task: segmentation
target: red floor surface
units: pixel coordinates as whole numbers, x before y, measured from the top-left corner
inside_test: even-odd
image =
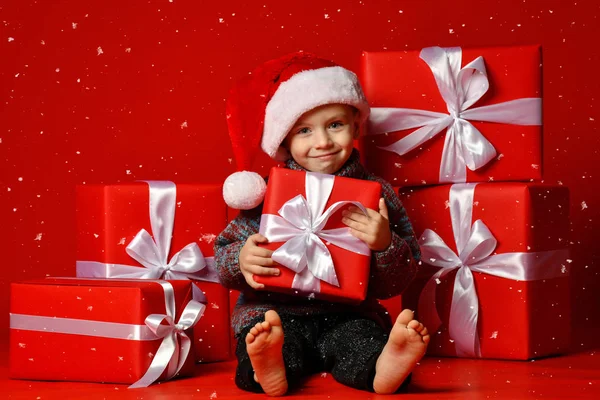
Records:
[[[347,388],[335,382],[330,374],[317,375],[310,378],[301,389],[291,393],[288,397],[314,399],[381,399],[385,398],[424,399],[600,399],[600,350],[527,362],[514,361],[476,360],[445,358],[425,358],[417,369],[408,393],[392,396],[383,396]],[[87,399],[143,399],[147,400],[180,399],[231,399],[266,398],[261,394],[246,393],[236,388],[233,380],[234,362],[198,365],[195,377],[165,383],[142,389],[128,390],[125,385],[60,382],[19,381],[6,379],[8,370],[4,360],[0,372],[0,399]]]

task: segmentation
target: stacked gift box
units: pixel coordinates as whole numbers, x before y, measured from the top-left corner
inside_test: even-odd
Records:
[[[362,60],[362,84],[372,108],[368,134],[359,143],[365,167],[396,186],[418,237],[422,253],[420,274],[402,296],[402,307],[413,309],[432,334],[428,355],[516,359],[528,359],[567,351],[569,340],[568,226],[569,195],[566,187],[541,183],[542,162],[541,91],[541,54],[538,46],[471,49],[431,47],[418,51],[384,52],[364,52]]]
[[[53,278],[12,284],[11,295],[10,376],[16,378],[126,383],[136,387],[148,386],[154,382],[191,374],[194,362],[226,361],[231,357],[229,291],[220,284],[214,265],[213,248],[215,238],[227,225],[227,208],[222,197],[222,186],[209,184],[178,184],[168,181],[146,181],[109,185],[82,185],[77,188],[77,260],[73,278]]]

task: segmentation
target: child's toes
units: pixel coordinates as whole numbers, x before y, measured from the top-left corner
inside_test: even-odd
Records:
[[[264,331],[264,329],[262,325],[262,323],[257,323],[253,329],[255,329],[260,333]]]
[[[407,325],[407,327],[416,330],[419,326],[419,322],[416,320],[411,320]]]
[[[270,327],[270,323],[266,321],[263,321],[261,324],[261,326],[265,331],[269,331],[271,326]]]
[[[249,333],[250,333],[255,336],[259,336],[257,335],[261,332],[255,327],[254,327],[250,329]]]
[[[426,336],[428,335],[428,331],[426,327],[423,327],[423,330],[420,332],[422,336]]]
[[[417,328],[415,328],[416,331],[420,333],[421,333],[424,328],[424,325],[423,324],[419,322],[419,324]]]
[[[246,344],[250,344],[254,342],[255,338],[256,335],[251,334],[253,333],[248,333],[245,340],[246,342]]]

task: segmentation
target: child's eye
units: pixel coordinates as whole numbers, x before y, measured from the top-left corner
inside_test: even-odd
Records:
[[[338,121],[331,123],[330,126],[331,129],[337,129],[341,128],[344,124],[340,121]]]
[[[300,129],[296,132],[299,134],[306,134],[310,133],[310,129],[306,127]]]

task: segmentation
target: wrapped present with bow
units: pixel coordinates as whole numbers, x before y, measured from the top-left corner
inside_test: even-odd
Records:
[[[267,290],[338,302],[357,303],[365,299],[369,279],[370,263],[370,250],[365,243],[351,235],[348,227],[341,222],[343,210],[352,204],[365,212],[365,208],[377,209],[382,187],[379,183],[318,173],[297,171],[281,168],[273,168],[270,172],[259,232],[269,239],[269,244],[262,246],[274,251],[272,258],[279,266],[281,274],[277,276],[253,276],[256,281],[264,284]]]
[[[168,181],[146,181],[109,185],[78,185],[76,196],[77,216],[77,252],[76,273],[78,277],[142,279],[187,280],[193,281],[194,299],[207,305],[205,316],[195,328],[195,340],[194,344],[197,361],[216,361],[227,360],[230,356],[229,331],[230,319],[228,290],[220,284],[214,264],[213,249],[214,239],[226,226],[227,208],[222,198],[222,189],[221,185],[199,184],[178,184]]]
[[[364,52],[362,59],[362,81],[366,96],[372,106],[367,133],[359,142],[364,164],[372,172],[396,186],[413,186],[448,183],[500,181],[522,181],[541,178],[542,146],[541,55],[539,46],[470,49],[431,47],[416,51]]]
[[[156,382],[192,374],[194,369],[191,329],[201,318],[206,305],[192,300],[192,285],[189,281],[123,280],[60,278],[45,279],[11,284],[10,318],[9,376],[16,379],[103,382],[130,384],[130,388],[146,387]]]
[[[465,183],[402,191],[400,195],[419,238],[423,264],[419,275],[402,295],[402,306],[416,310],[419,320],[424,323],[432,334],[428,351],[430,355],[513,359],[524,360],[568,351],[570,330],[569,269],[571,261],[568,254],[569,212],[569,193],[567,187],[534,183]]]

